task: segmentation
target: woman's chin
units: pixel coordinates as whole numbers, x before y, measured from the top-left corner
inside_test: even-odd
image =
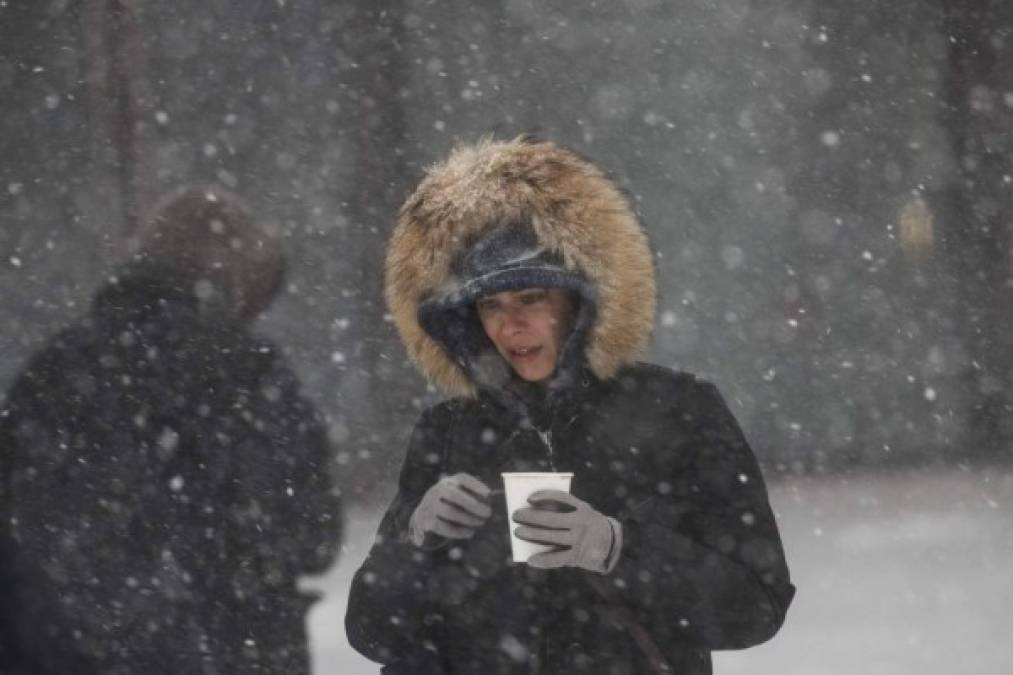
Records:
[[[545,368],[528,366],[521,366],[513,365],[514,370],[520,379],[533,383],[541,383],[547,381],[552,374],[553,369],[549,368]]]

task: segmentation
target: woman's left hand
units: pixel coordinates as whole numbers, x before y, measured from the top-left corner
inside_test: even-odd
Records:
[[[600,573],[610,572],[617,558],[620,541],[620,526],[617,521],[602,514],[585,502],[565,492],[554,490],[537,491],[529,497],[528,501],[532,506],[516,510],[511,519],[520,525],[515,531],[516,536],[529,542],[561,547],[557,550],[532,555],[527,561],[529,565],[540,568],[577,567]]]

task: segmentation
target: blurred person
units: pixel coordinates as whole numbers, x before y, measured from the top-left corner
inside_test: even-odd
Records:
[[[251,323],[277,295],[285,271],[280,240],[258,226],[237,197],[213,187],[192,187],[165,197],[140,235],[137,253],[98,291],[89,313],[36,354],[11,388],[0,412],[0,510],[0,538],[8,547],[3,593],[14,602],[2,608],[10,673],[208,673],[309,673],[305,614],[314,599],[296,590],[299,575],[321,572],[331,564],[340,541],[341,509],[329,475],[331,455],[322,418],[300,393],[296,378],[273,344],[251,333]]]
[[[735,420],[714,386],[698,378],[633,360],[647,342],[655,316],[655,286],[652,258],[644,230],[620,191],[598,168],[568,150],[548,142],[520,139],[461,147],[428,174],[402,208],[387,253],[387,295],[393,317],[411,357],[431,382],[453,397],[423,413],[411,439],[393,503],[384,515],[375,543],[353,581],[346,618],[347,637],[356,649],[392,673],[711,673],[711,650],[744,648],[767,640],[780,628],[794,593],[760,469]],[[531,495],[528,506],[508,514],[500,490],[500,472],[573,471],[572,492],[542,491]],[[522,564],[511,563],[509,528],[525,540],[553,546]]]

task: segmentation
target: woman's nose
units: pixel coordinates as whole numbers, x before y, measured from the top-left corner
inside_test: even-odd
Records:
[[[504,330],[509,333],[515,332],[524,328],[527,323],[522,312],[515,310],[509,310],[505,313],[504,322]]]

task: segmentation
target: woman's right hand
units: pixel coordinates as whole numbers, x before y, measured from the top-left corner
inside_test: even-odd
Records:
[[[428,490],[411,516],[409,523],[409,535],[412,542],[419,547],[424,545],[427,533],[431,533],[450,539],[466,539],[472,537],[477,529],[483,525],[493,513],[487,501],[491,493],[490,488],[476,478],[466,473],[459,473],[453,476],[443,478]]]

